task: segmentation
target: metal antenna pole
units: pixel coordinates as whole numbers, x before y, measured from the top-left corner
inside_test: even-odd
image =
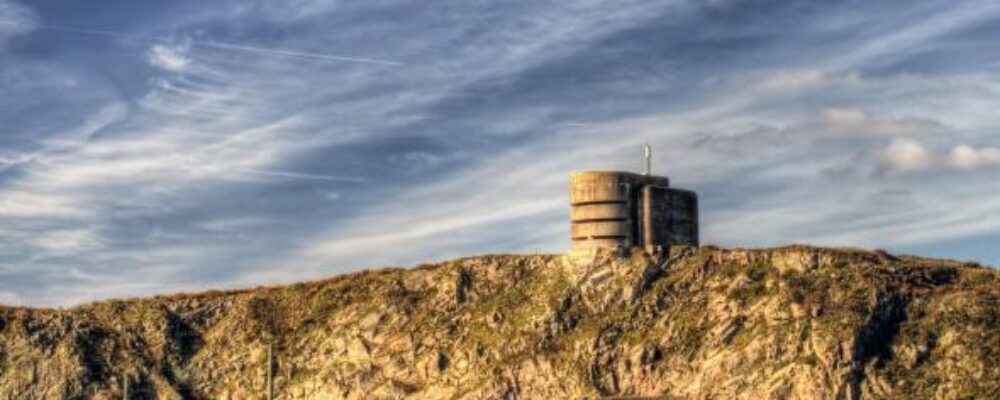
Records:
[[[646,170],[645,175],[649,176],[650,174],[651,176],[651,161],[652,151],[650,146],[647,142],[644,146],[645,156]]]

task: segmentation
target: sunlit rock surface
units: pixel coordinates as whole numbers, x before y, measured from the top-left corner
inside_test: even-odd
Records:
[[[892,256],[885,252],[798,247],[731,251],[714,248],[675,248],[669,261],[636,255],[622,259],[596,253],[587,259],[557,255],[473,257],[410,269],[375,270],[292,286],[97,303],[66,310],[0,308],[0,399],[120,399],[126,376],[132,399],[261,399],[265,395],[268,345],[274,345],[274,380],[277,399],[398,398],[568,398],[614,396],[659,396],[684,399],[996,398],[1000,391],[1000,275],[992,269],[958,262]]]

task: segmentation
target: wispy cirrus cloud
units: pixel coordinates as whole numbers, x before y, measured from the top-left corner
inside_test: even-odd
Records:
[[[793,93],[798,91],[833,86],[850,87],[860,84],[861,78],[856,71],[837,74],[824,71],[820,69],[798,69],[796,70],[782,70],[768,73],[756,80],[752,86],[757,89],[765,92],[788,93]]]
[[[171,45],[157,44],[152,46],[149,51],[149,63],[153,66],[171,72],[182,72],[188,67],[192,60],[186,54],[190,48],[190,43],[182,43],[182,44],[170,46]]]
[[[995,84],[995,7],[977,1],[875,4],[853,1],[791,7],[793,0],[764,5],[739,2],[636,2],[573,1],[554,4],[519,2],[501,5],[324,2],[176,2],[137,14],[128,7],[30,11],[48,24],[25,33],[0,65],[0,120],[10,129],[0,133],[0,287],[10,301],[34,304],[67,304],[108,296],[299,280],[381,264],[407,264],[481,252],[562,251],[566,241],[565,175],[575,169],[640,169],[639,145],[647,140],[655,147],[654,170],[702,193],[705,242],[751,246],[803,242],[912,249],[965,237],[996,234],[999,186],[994,186],[998,88]],[[37,40],[59,51],[41,55],[21,44]],[[94,26],[94,20],[135,21],[127,25]],[[122,13],[93,20],[88,12]]]
[[[0,1],[0,45],[6,39],[18,35],[27,33],[37,28],[38,24],[38,16],[32,9],[11,0]]]

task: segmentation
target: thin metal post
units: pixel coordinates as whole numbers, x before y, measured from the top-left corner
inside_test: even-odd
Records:
[[[130,396],[129,395],[129,379],[128,375],[124,375],[123,386],[123,400],[129,400]]]
[[[273,342],[271,342],[268,347],[267,368],[267,400],[274,400],[273,373],[273,366],[274,368],[273,359]]]

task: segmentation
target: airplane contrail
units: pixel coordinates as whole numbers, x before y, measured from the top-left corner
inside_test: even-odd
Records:
[[[193,41],[192,45],[212,48],[250,52],[280,56],[305,58],[326,61],[350,62],[394,66],[403,66],[401,62],[371,58],[345,56],[321,53],[294,51],[259,47],[212,41]],[[165,42],[170,40],[165,38],[152,36],[131,34],[122,32],[80,28],[52,25],[40,25],[39,28],[49,30],[70,32],[110,37],[127,38],[159,42]]]

